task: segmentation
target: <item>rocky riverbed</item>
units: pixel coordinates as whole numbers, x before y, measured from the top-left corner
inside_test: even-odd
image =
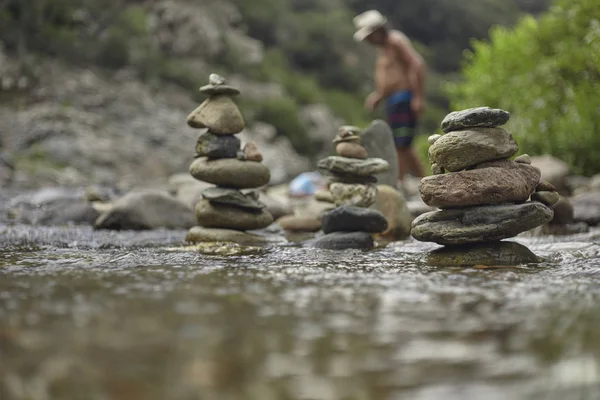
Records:
[[[292,240],[282,240],[279,233],[271,233],[272,243],[262,247],[216,246],[184,247],[185,230],[120,231],[94,230],[90,227],[61,227],[24,225],[2,219],[0,223],[0,399],[87,399],[441,399],[592,399],[600,395],[600,318],[600,231],[564,237],[514,238],[545,260],[540,264],[515,267],[437,268],[428,263],[428,252],[440,246],[408,240],[370,251],[339,252],[303,247]],[[3,206],[13,194],[3,190],[0,199]]]

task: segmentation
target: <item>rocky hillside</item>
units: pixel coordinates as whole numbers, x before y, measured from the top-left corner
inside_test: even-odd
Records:
[[[370,89],[370,64],[371,49],[353,43],[351,19],[355,13],[379,3],[353,0],[312,0],[308,2],[293,0],[120,0],[107,3],[99,0],[34,0],[27,7],[19,0],[6,0],[0,8],[0,139],[5,159],[15,166],[14,182],[19,185],[36,186],[50,183],[81,184],[90,182],[130,186],[164,178],[173,173],[186,171],[193,154],[195,133],[185,125],[185,116],[203,99],[197,91],[211,71],[220,73],[241,89],[240,106],[248,123],[243,138],[257,141],[273,174],[273,183],[283,182],[308,169],[330,149],[330,140],[340,123],[364,124],[379,115],[368,115],[362,106],[365,93]],[[423,130],[432,130],[448,103],[440,93],[439,84],[458,64],[437,52],[433,56],[431,49],[443,48],[439,39],[423,37],[432,47],[416,44],[431,62],[430,105]],[[476,25],[480,31],[490,24],[490,14],[499,10],[492,7],[486,10],[487,19]],[[460,48],[470,33],[461,30],[454,43]],[[501,22],[511,21],[512,11],[502,11]],[[446,59],[446,72],[436,66],[436,59]],[[422,8],[402,3],[404,9],[420,13]],[[469,18],[469,6],[458,10],[464,18]],[[445,3],[441,0],[428,0],[436,9]],[[500,4],[504,1],[487,0],[486,4]],[[442,23],[444,30],[451,30],[451,25]]]

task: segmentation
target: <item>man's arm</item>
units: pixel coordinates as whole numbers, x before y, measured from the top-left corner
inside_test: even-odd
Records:
[[[402,60],[407,67],[408,79],[409,86],[413,93],[413,99],[417,110],[412,110],[418,113],[422,111],[424,100],[424,92],[426,68],[425,63],[422,57],[414,48],[407,37],[397,31],[391,38],[391,42],[398,52]]]

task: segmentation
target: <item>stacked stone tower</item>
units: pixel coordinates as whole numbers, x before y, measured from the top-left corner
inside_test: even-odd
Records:
[[[371,234],[380,233],[386,230],[388,226],[386,219],[379,211],[367,208],[375,203],[377,195],[377,179],[374,175],[388,170],[389,166],[388,162],[382,159],[369,158],[366,150],[360,143],[360,129],[352,126],[344,126],[339,129],[337,136],[333,139],[338,156],[331,156],[320,161],[318,167],[330,175],[329,191],[337,208],[324,214],[321,227],[326,234],[312,243],[316,247],[334,249],[345,249],[352,248],[367,249],[375,246]]]
[[[202,130],[197,140],[195,160],[189,168],[190,173],[195,179],[217,185],[202,191],[202,199],[196,204],[195,213],[199,227],[194,227],[188,234],[186,240],[190,242],[223,241],[253,243],[262,241],[262,236],[248,234],[244,231],[266,228],[273,222],[272,215],[265,210],[266,205],[260,202],[256,191],[248,190],[266,185],[270,179],[269,169],[262,163],[262,156],[253,142],[248,142],[242,151],[240,139],[235,136],[245,128],[244,118],[232,98],[240,94],[239,90],[227,84],[225,79],[212,73],[209,78],[209,84],[199,89],[209,97],[187,117],[187,122],[190,127]]]
[[[502,110],[482,107],[449,114],[442,122],[442,130],[447,134],[430,136],[429,156],[434,175],[421,180],[420,193],[425,203],[443,210],[424,214],[413,222],[411,234],[418,240],[435,242],[450,247],[445,253],[454,255],[471,250],[487,254],[485,261],[497,264],[506,263],[534,262],[537,258],[527,251],[517,251],[518,254],[506,254],[514,251],[518,244],[495,243],[549,222],[553,216],[552,206],[559,198],[548,183],[540,183],[540,170],[532,166],[528,155],[519,156],[514,161],[508,160],[520,150],[512,135],[500,126],[508,122],[510,114]],[[492,242],[483,252],[481,246],[467,247],[474,245]],[[461,246],[459,252],[454,246]],[[531,195],[533,201],[528,201]]]

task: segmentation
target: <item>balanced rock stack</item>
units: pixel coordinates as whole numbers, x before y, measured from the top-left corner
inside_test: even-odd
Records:
[[[195,179],[217,185],[203,191],[201,200],[195,206],[196,219],[200,226],[192,228],[185,239],[190,242],[225,241],[255,243],[263,240],[262,236],[250,234],[243,231],[262,229],[270,225],[273,221],[272,215],[265,210],[266,205],[258,200],[258,192],[240,190],[257,188],[266,185],[270,179],[270,171],[262,162],[262,156],[253,142],[248,142],[241,150],[241,140],[235,136],[245,128],[245,123],[241,113],[232,98],[240,93],[238,89],[226,84],[225,79],[213,73],[209,78],[209,84],[200,88],[200,92],[208,95],[208,99],[188,116],[187,123],[193,128],[202,129],[196,144],[196,159],[189,168],[189,172]]]
[[[549,222],[553,216],[552,205],[559,199],[551,186],[545,183],[540,184],[541,171],[532,166],[528,155],[523,155],[512,161],[508,159],[520,150],[512,135],[500,126],[508,122],[510,114],[502,110],[483,107],[450,113],[442,122],[442,129],[445,135],[433,135],[430,139],[429,157],[434,175],[422,179],[420,186],[421,197],[427,205],[443,209],[422,215],[413,221],[411,233],[417,240],[433,242],[448,246],[464,246],[459,249],[447,248],[434,254],[436,262],[446,259],[449,263],[458,263],[462,260],[474,261],[472,257],[458,257],[457,254],[485,255],[484,260],[489,263],[495,260],[495,265],[533,262],[538,259],[527,249],[515,243],[490,243],[515,236]],[[463,245],[478,245],[471,248]],[[532,196],[532,201],[527,201]]]
[[[377,195],[377,178],[373,175],[387,171],[389,165],[387,161],[377,158],[369,158],[366,150],[360,143],[360,129],[352,126],[342,126],[333,140],[338,156],[327,157],[319,162],[318,167],[330,175],[329,191],[336,208],[324,214],[322,221],[322,228],[325,234],[313,242],[314,247],[332,249],[368,249],[374,247],[372,234],[384,232],[388,226],[387,220],[379,211],[367,208],[375,203]]]

